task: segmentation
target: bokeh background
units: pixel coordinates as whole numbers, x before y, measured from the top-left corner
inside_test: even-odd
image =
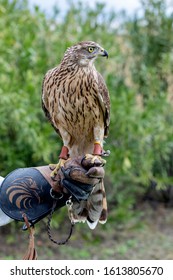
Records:
[[[89,6],[86,1],[67,1],[64,7],[61,1],[55,1],[55,6],[43,7],[33,5],[34,1],[10,0],[0,0],[0,175],[5,176],[11,171],[20,167],[38,166],[56,162],[61,146],[61,141],[45,118],[41,106],[41,90],[43,77],[46,71],[59,63],[67,47],[79,41],[86,40],[96,41],[108,51],[110,57],[107,61],[100,59],[96,61],[96,66],[105,78],[111,97],[111,118],[110,133],[104,148],[110,150],[112,155],[107,159],[105,183],[108,201],[109,213],[108,222],[104,225],[98,225],[97,229],[92,231],[84,224],[76,225],[74,234],[67,245],[59,247],[51,243],[47,236],[46,229],[46,219],[40,222],[36,227],[36,244],[38,251],[39,259],[173,259],[173,253],[171,249],[173,245],[173,185],[173,2],[162,0],[138,0],[136,9],[124,10],[113,8],[108,4],[98,1]],[[20,259],[27,248],[27,233],[21,231],[22,224],[14,222],[9,225],[0,228],[0,259]],[[56,212],[53,219],[52,225],[54,233],[57,238],[64,239],[69,229],[69,224],[66,208]]]

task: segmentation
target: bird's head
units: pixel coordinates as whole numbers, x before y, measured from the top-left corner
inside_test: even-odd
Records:
[[[67,49],[64,59],[66,56],[71,62],[73,61],[79,65],[80,66],[87,66],[95,60],[95,59],[100,56],[109,58],[108,57],[108,54],[106,50],[105,50],[98,44],[94,42],[90,41],[83,41]]]

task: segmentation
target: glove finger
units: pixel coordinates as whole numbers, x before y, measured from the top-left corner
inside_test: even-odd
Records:
[[[87,174],[86,176],[86,171],[81,167],[82,168],[78,167],[72,167],[70,168],[66,168],[68,169],[61,168],[62,173],[63,171],[64,177],[70,181],[71,180],[82,183],[87,184],[89,184],[94,185],[98,183],[98,178],[94,178],[94,175],[93,178],[88,176]]]
[[[104,167],[91,167],[86,174],[86,176],[89,176],[91,178],[103,179],[105,174],[105,172],[103,168]]]

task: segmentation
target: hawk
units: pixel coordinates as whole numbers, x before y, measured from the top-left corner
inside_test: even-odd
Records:
[[[100,156],[104,154],[103,146],[104,138],[108,136],[109,125],[110,121],[110,102],[109,93],[103,78],[99,72],[95,68],[94,63],[95,59],[101,56],[108,58],[108,53],[97,43],[90,41],[83,41],[68,48],[65,53],[63,58],[60,64],[47,72],[43,80],[42,93],[42,106],[45,114],[58,134],[62,137],[63,146],[59,156],[60,160],[56,169],[52,172],[52,178],[56,175],[57,169],[61,167],[66,159],[81,155],[85,155],[89,157],[91,155]],[[79,204],[74,204],[74,215],[76,220],[87,220],[90,227],[94,228],[98,221],[102,222],[106,222],[107,210],[103,180],[100,184],[96,185],[88,201],[83,201]],[[93,161],[98,160],[94,156]]]

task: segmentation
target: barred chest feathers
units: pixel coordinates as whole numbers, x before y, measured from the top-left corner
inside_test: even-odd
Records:
[[[99,105],[98,94],[98,81],[97,76],[94,74],[97,73],[95,69],[92,69],[95,71],[90,70],[86,67],[80,67],[77,72],[69,72],[66,78],[67,83],[62,82],[57,90],[58,100],[57,106],[59,106],[58,110],[54,110],[58,113],[57,119],[68,131],[69,133],[74,135],[76,133],[75,128],[77,125],[77,131],[83,134],[91,134],[95,124],[100,122],[103,123],[103,114]],[[67,86],[68,84],[68,88],[64,88]]]

